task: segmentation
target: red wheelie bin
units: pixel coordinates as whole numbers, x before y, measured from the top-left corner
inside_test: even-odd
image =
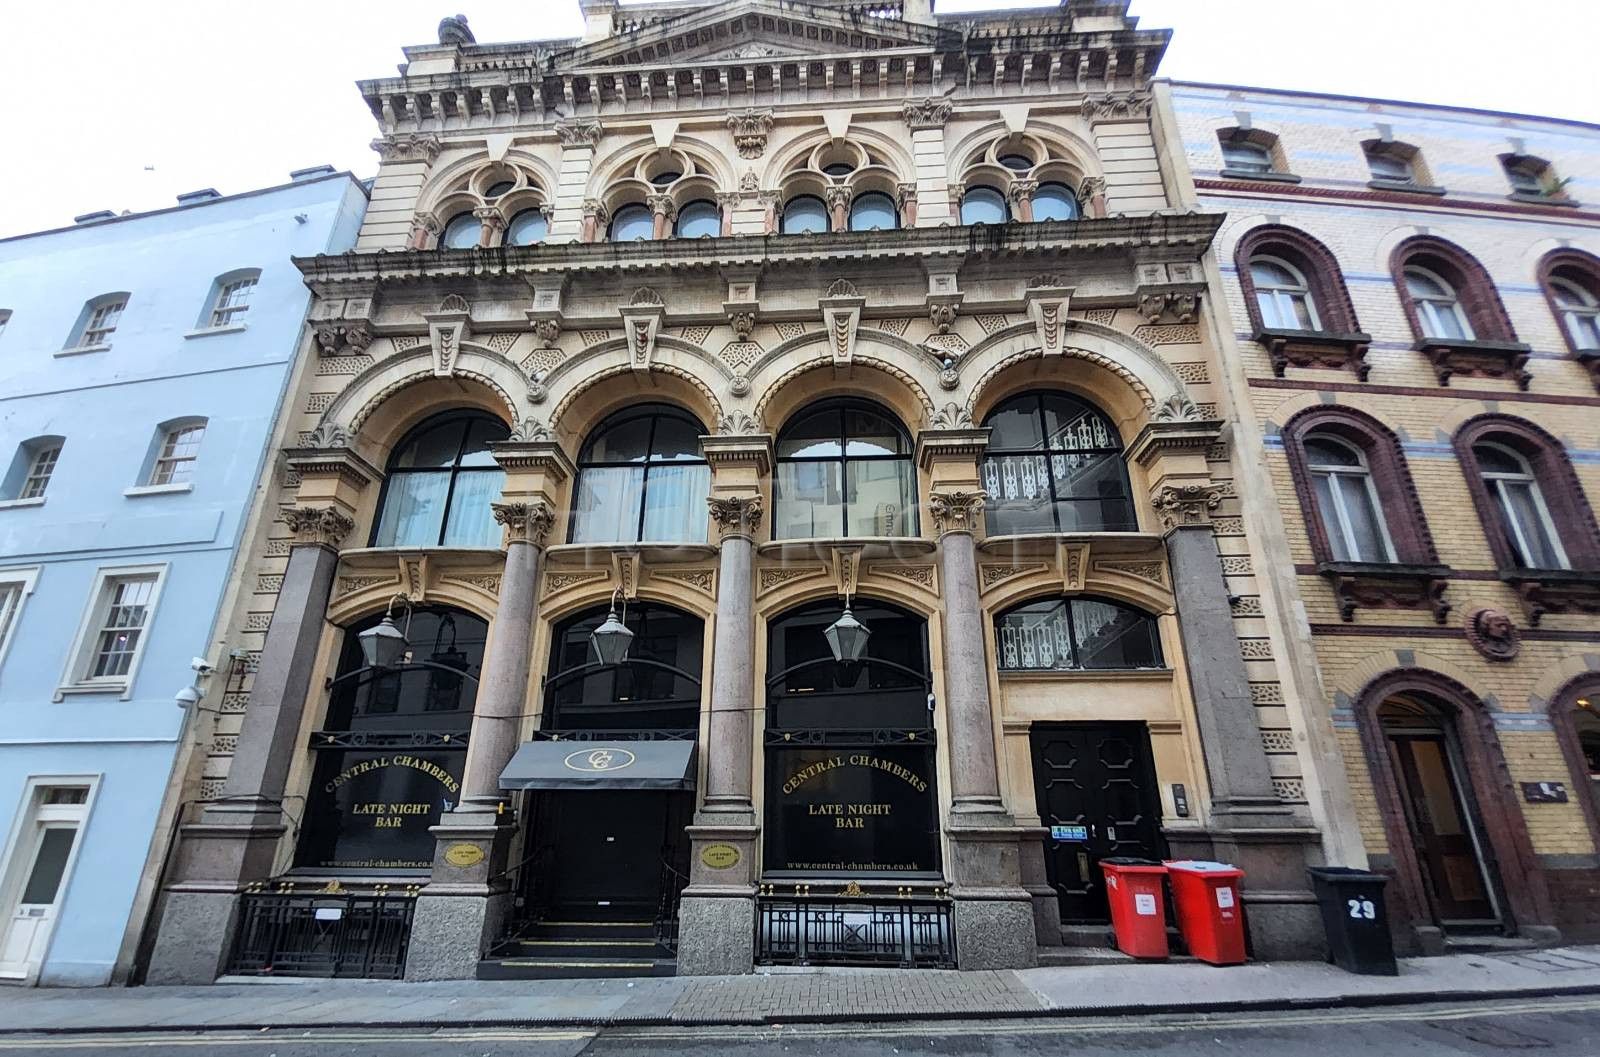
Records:
[[[1101,861],[1117,950],[1134,958],[1152,960],[1166,959],[1169,953],[1166,923],[1164,884],[1167,868],[1160,863],[1145,859],[1113,857]]]
[[[1185,860],[1166,862],[1179,931],[1193,956],[1215,965],[1243,964],[1247,960],[1244,926],[1239,887],[1244,872],[1230,865],[1214,862]]]

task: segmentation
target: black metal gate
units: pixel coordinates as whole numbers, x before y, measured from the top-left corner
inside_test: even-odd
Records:
[[[416,898],[392,895],[303,895],[248,893],[242,896],[236,941],[227,972],[237,975],[402,979]]]
[[[816,901],[803,897],[762,896],[757,901],[756,961],[761,964],[816,965],[869,965],[912,968],[953,968],[957,965],[951,901],[935,900],[854,898],[840,901]]]

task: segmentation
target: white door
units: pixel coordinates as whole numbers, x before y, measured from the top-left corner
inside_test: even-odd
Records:
[[[41,806],[31,823],[30,830],[18,841],[4,917],[0,919],[0,979],[29,979],[37,974],[63,894],[63,881],[79,830],[77,818],[61,818],[66,813]]]

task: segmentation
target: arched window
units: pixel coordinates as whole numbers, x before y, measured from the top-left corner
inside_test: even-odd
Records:
[[[1245,174],[1259,174],[1273,172],[1275,165],[1269,146],[1243,139],[1224,139],[1221,145],[1224,171]]]
[[[366,667],[358,635],[382,621],[378,614],[347,628],[325,718],[309,740],[315,762],[295,864],[315,869],[426,870],[431,866],[437,841],[429,831],[460,798],[462,777],[488,629],[485,620],[459,609],[419,606],[396,619],[410,646],[401,663],[391,668]],[[384,812],[381,827],[371,812],[373,805],[406,804],[406,811]]]
[[[1576,351],[1600,351],[1600,296],[1574,276],[1558,274],[1549,278],[1549,290],[1571,344]]]
[[[610,228],[610,242],[626,242],[654,238],[654,214],[646,205],[634,203],[620,207],[613,215]]]
[[[898,227],[898,214],[893,199],[886,194],[878,192],[868,192],[856,196],[852,202],[849,215],[849,230],[854,231],[893,230]]]
[[[1081,208],[1076,194],[1066,185],[1059,183],[1044,183],[1039,186],[1031,198],[1033,222],[1076,220],[1081,216]]]
[[[1270,328],[1313,331],[1322,329],[1309,283],[1299,269],[1285,260],[1268,256],[1258,256],[1250,261],[1250,271],[1263,326]]]
[[[1117,670],[1162,668],[1164,664],[1155,618],[1137,609],[1106,599],[1079,597],[1068,599],[1050,599],[1023,604],[996,617],[996,654],[1001,670]]]
[[[675,232],[679,238],[717,237],[721,235],[722,227],[722,216],[720,207],[712,200],[695,200],[680,208],[677,215]]]
[[[666,542],[704,542],[707,524],[706,498],[710,487],[709,467],[700,452],[699,439],[705,428],[687,413],[666,405],[646,405],[614,415],[593,432],[580,452],[577,488],[572,515],[571,538],[573,543]]]
[[[219,276],[215,281],[198,325],[200,329],[229,327],[242,325],[243,318],[248,311],[261,274],[260,269],[242,269]]]
[[[1538,480],[1529,461],[1513,448],[1500,443],[1482,442],[1473,447],[1479,471],[1495,503],[1500,527],[1506,541],[1526,569],[1567,569],[1570,565]]]
[[[502,535],[489,506],[499,496],[505,475],[489,451],[490,444],[507,439],[509,431],[502,421],[479,412],[448,412],[420,424],[397,445],[389,460],[373,547],[496,547]]]
[[[985,419],[983,424],[992,430],[988,451],[983,463],[983,483],[989,497],[988,529],[994,535],[1069,532],[1134,531],[1137,527],[1120,436],[1106,416],[1085,402],[1062,392],[1024,393],[1001,402]]]
[[[456,250],[473,248],[479,245],[481,237],[481,222],[471,212],[463,212],[452,218],[446,225],[439,241],[440,248]]]
[[[1008,210],[1006,200],[1000,192],[990,187],[980,186],[968,190],[963,196],[961,202],[961,221],[962,225],[985,224],[1004,224],[1008,218]]]
[[[1412,265],[1404,269],[1406,289],[1424,337],[1445,340],[1472,340],[1476,335],[1453,285],[1436,273],[1420,266]]]
[[[520,211],[513,216],[506,229],[505,244],[512,246],[526,246],[541,243],[546,238],[548,231],[547,219],[540,209],[533,208]]]
[[[876,404],[854,399],[834,399],[810,406],[793,417],[777,438],[774,538],[822,538],[914,535],[917,531],[915,476],[910,437],[893,415]]]
[[[591,635],[606,619],[612,608],[603,605],[580,613],[558,624],[553,631],[542,724],[545,731],[600,730],[697,730],[699,722],[704,621],[698,617],[667,605],[631,601],[620,609],[620,621],[634,634],[625,659],[618,664],[604,664],[593,647]]]
[[[11,502],[21,501],[42,502],[56,468],[64,443],[64,436],[40,436],[22,442],[18,447],[4,479],[0,484],[0,500]]]
[[[824,233],[830,230],[829,212],[822,198],[810,195],[800,195],[789,200],[785,206],[782,218],[781,233],[786,234]]]
[[[1365,455],[1358,447],[1328,434],[1313,434],[1304,440],[1304,459],[1313,484],[1316,503],[1334,561],[1388,563],[1396,561],[1396,553],[1385,523],[1378,491]]]

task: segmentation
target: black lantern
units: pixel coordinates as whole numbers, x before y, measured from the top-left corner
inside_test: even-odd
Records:
[[[851,663],[859,661],[864,657],[871,631],[854,617],[847,602],[843,613],[823,632],[834,658],[838,663]]]
[[[358,634],[358,640],[365,663],[368,667],[391,668],[402,662],[410,649],[410,642],[395,624],[392,613],[394,602],[399,599],[406,607],[408,631],[411,617],[411,603],[405,596],[396,595],[390,602],[383,620],[377,625]]]
[[[616,608],[616,593],[614,592],[611,608],[605,621],[590,634],[590,642],[601,664],[616,665],[626,661],[634,634],[619,620]]]

